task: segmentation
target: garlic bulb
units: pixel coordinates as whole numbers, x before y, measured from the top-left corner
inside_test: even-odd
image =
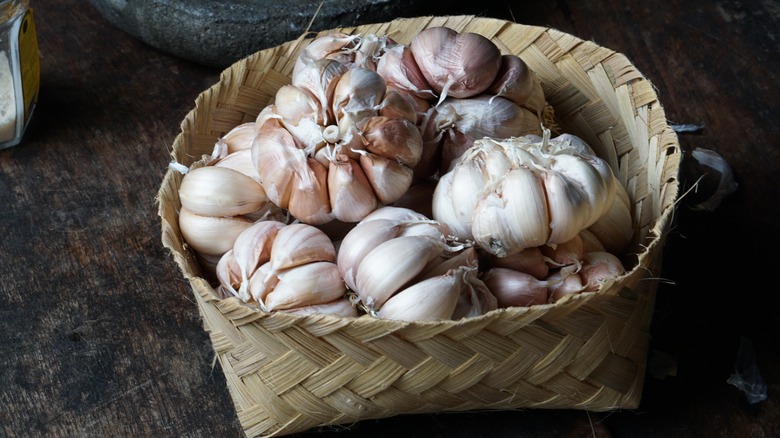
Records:
[[[579,232],[593,224],[607,211],[615,196],[614,177],[608,165],[598,157],[580,140],[568,135],[562,139],[550,139],[548,130],[540,141],[532,135],[501,140],[488,138],[477,140],[451,170],[441,178],[434,193],[433,216],[435,220],[448,224],[459,239],[473,241],[488,252],[501,257],[515,253],[527,248],[550,244],[560,244],[575,238]],[[456,189],[456,181],[468,181],[462,190]],[[486,162],[488,157],[493,158],[490,165]]]
[[[464,251],[465,247],[451,242],[447,239],[448,231],[446,227],[409,209],[387,206],[376,210],[361,221],[342,239],[337,258],[337,264],[346,284],[357,296],[362,305],[370,312],[379,310],[389,298],[410,285],[427,279],[426,274],[437,276],[442,273],[434,270],[441,265],[451,269],[462,265],[473,265],[476,261],[476,257],[454,259],[460,261],[453,265],[452,261],[459,252]]]
[[[328,306],[345,298],[347,290],[336,265],[336,250],[331,240],[325,233],[313,226],[299,223],[287,224],[275,221],[260,221],[253,224],[238,235],[231,248],[224,253],[218,263],[216,272],[222,293],[237,297],[245,302],[256,305],[263,311],[290,310],[301,308],[317,309],[323,312],[332,310],[342,314],[345,309],[340,305]]]
[[[343,35],[333,35],[315,40],[318,46],[302,51],[293,74],[292,83],[277,90],[276,102],[268,107],[252,146],[252,159],[262,185],[273,204],[288,211],[296,220],[313,225],[322,225],[334,220],[354,224],[380,206],[390,204],[402,196],[413,182],[413,169],[420,160],[422,152],[422,137],[416,124],[417,116],[413,101],[397,90],[389,92],[384,78],[371,69],[386,45],[386,39],[370,35],[350,40]]]

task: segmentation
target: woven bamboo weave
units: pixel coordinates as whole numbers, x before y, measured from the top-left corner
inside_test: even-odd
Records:
[[[247,436],[282,436],[316,427],[412,413],[526,408],[602,410],[637,407],[641,398],[652,315],[665,238],[678,194],[679,145],[651,83],[621,54],[557,30],[471,16],[417,17],[338,30],[354,34],[388,35],[404,44],[424,28],[443,25],[461,32],[475,32],[490,38],[503,52],[519,55],[539,76],[561,130],[583,137],[612,167],[631,197],[635,225],[634,262],[627,274],[605,285],[599,292],[575,295],[551,305],[501,309],[479,317],[456,321],[406,323],[363,316],[355,319],[320,315],[303,316],[255,311],[234,298],[221,300],[203,275],[196,259],[183,240],[178,225],[180,172],[167,172],[157,197],[162,226],[162,240],[190,283],[222,369],[241,424]],[[282,85],[288,84],[296,54],[315,34],[246,57],[223,72],[219,82],[198,96],[173,145],[172,159],[188,166],[212,152],[216,139],[243,122],[253,121]]]

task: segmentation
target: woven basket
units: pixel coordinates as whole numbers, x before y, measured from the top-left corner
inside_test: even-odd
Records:
[[[387,35],[404,44],[424,28],[443,25],[461,32],[476,32],[489,38],[505,53],[519,54],[538,75],[561,130],[583,137],[612,167],[632,198],[636,230],[634,264],[626,275],[604,286],[599,292],[581,294],[555,304],[497,310],[483,316],[457,321],[407,323],[370,317],[346,318],[323,315],[303,316],[255,311],[235,298],[220,299],[203,275],[194,254],[186,247],[178,227],[180,172],[168,171],[157,196],[164,243],[190,283],[222,369],[242,427],[248,436],[286,435],[319,426],[343,424],[410,413],[531,408],[602,411],[638,407],[642,392],[651,320],[663,246],[678,193],[678,173],[681,157],[677,136],[670,127],[651,83],[621,54],[557,30],[471,16],[447,16],[406,19],[339,30],[351,33]],[[288,84],[296,54],[310,39],[301,38],[250,56],[224,70],[219,82],[198,96],[173,145],[172,160],[188,166],[212,152],[216,139],[243,122],[253,121],[282,85]]]

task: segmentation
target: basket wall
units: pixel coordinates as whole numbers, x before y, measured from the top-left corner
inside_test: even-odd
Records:
[[[281,313],[265,314],[247,307],[235,298],[220,300],[202,275],[196,259],[183,242],[178,226],[180,173],[168,171],[158,194],[163,239],[191,286],[223,371],[241,423],[248,436],[284,435],[316,427],[409,413],[524,408],[566,408],[598,411],[636,407],[641,399],[651,320],[664,239],[678,193],[679,146],[652,86],[623,55],[556,30],[473,16],[403,18],[387,23],[339,29],[349,33],[388,35],[405,44],[423,28],[438,26],[479,33],[493,40],[503,52],[519,55],[537,72],[562,130],[582,137],[609,163],[626,187],[634,207],[636,265],[625,275],[595,293],[576,295],[552,305],[505,309],[467,320],[430,323],[408,323],[368,317],[344,318],[324,315],[298,316]],[[186,116],[173,146],[173,160],[188,166],[212,151],[215,140],[240,123],[254,120],[282,85],[288,84],[295,57],[308,40],[302,38],[249,56],[223,72],[219,82],[196,98],[195,108]]]

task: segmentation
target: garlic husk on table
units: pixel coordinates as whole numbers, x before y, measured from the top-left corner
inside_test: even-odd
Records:
[[[510,255],[528,248],[548,244],[561,244],[574,238],[582,230],[594,224],[610,207],[615,197],[616,180],[609,166],[578,138],[568,135],[563,138],[549,138],[549,131],[545,131],[545,137],[527,136],[505,139],[484,138],[476,141],[451,170],[440,179],[433,197],[433,215],[435,220],[448,224],[457,237],[465,241],[473,241],[486,251],[500,257]],[[460,180],[466,181],[466,185],[457,185]]]

